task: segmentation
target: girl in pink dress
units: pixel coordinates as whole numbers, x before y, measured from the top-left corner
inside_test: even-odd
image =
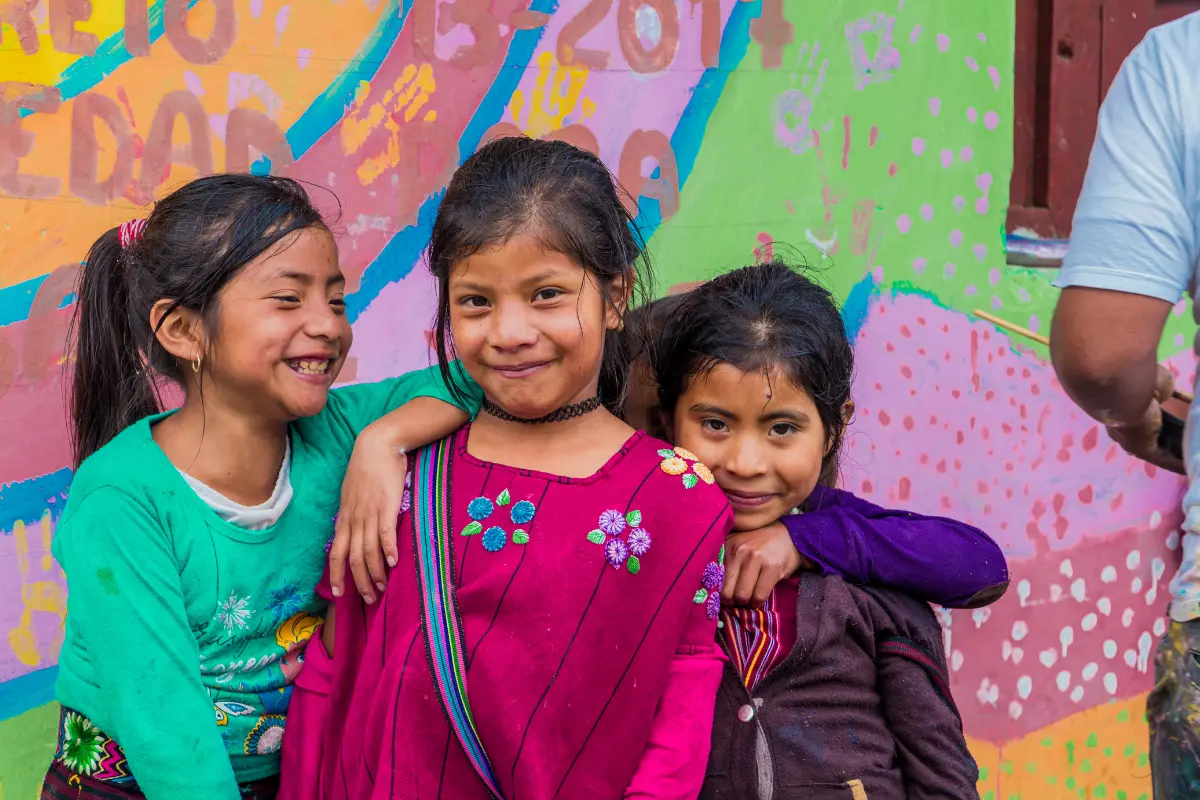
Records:
[[[610,174],[595,156],[564,143],[505,138],[486,145],[463,164],[450,183],[433,229],[428,259],[439,286],[436,344],[445,377],[465,395],[481,389],[483,410],[473,424],[411,457],[411,491],[399,524],[399,557],[378,604],[350,592],[337,599],[324,641],[333,643],[332,660],[316,647],[299,682],[286,742],[283,797],[313,796],[305,784],[317,783],[324,798],[441,798],[527,800],[559,798],[695,798],[701,788],[723,660],[715,643],[719,600],[704,588],[719,579],[723,540],[731,526],[731,511],[708,470],[694,458],[629,427],[612,413],[623,398],[627,356],[619,335],[631,296],[648,288],[646,256]],[[451,352],[468,374],[450,372]]]

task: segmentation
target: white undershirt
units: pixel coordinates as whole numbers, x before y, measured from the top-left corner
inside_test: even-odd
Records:
[[[271,496],[262,504],[250,506],[237,503],[181,470],[180,474],[188,484],[205,503],[225,521],[248,530],[263,530],[275,524],[287,508],[293,496],[293,491],[290,479],[290,469],[291,453],[289,440],[286,447],[284,458]]]

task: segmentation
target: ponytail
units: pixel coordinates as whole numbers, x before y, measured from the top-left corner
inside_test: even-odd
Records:
[[[80,275],[70,337],[75,359],[71,396],[73,462],[75,468],[124,429],[138,420],[160,410],[156,389],[146,368],[137,336],[132,326],[129,286],[123,274],[125,258],[118,237],[118,229],[114,228],[101,236],[92,246]]]
[[[185,385],[184,373],[177,359],[160,344],[150,322],[153,307],[163,299],[171,303],[160,319],[159,326],[177,309],[186,309],[214,323],[219,294],[225,285],[246,266],[293,232],[310,228],[329,229],[302,186],[292,179],[244,174],[218,174],[193,180],[157,202],[147,219],[126,223],[123,243],[120,228],[109,230],[92,245],[80,275],[70,339],[74,347],[75,364],[70,403],[73,428],[73,457],[75,468],[129,425],[161,410],[160,379]]]

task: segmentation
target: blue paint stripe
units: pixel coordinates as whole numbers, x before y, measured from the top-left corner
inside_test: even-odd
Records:
[[[22,714],[32,709],[54,701],[54,688],[58,673],[58,667],[50,667],[31,672],[0,684],[0,722]]]
[[[412,7],[413,0],[404,0],[403,7],[398,0],[389,0],[380,21],[349,65],[289,128],[287,138],[296,160],[308,152],[343,116],[352,103],[359,84],[374,77],[394,44]]]
[[[64,496],[71,482],[72,470],[65,468],[49,474],[17,482],[0,485],[0,535],[11,534],[17,520],[29,524],[40,521],[48,509],[52,519],[57,519],[66,503]]]
[[[347,296],[347,314],[352,322],[375,300],[386,286],[403,278],[411,271],[430,235],[434,219],[445,189],[428,196],[419,208],[417,223],[404,229],[393,236],[364,272],[357,292]],[[500,119],[513,92],[517,87],[544,33],[544,28],[515,32],[500,70],[466,126],[459,140],[459,163],[477,148],[484,133]],[[558,9],[558,0],[534,0],[529,9],[552,14]]]
[[[677,164],[679,187],[681,192],[695,166],[709,121],[732,73],[738,69],[748,50],[750,39],[750,20],[762,16],[762,0],[751,2],[738,1],[733,7],[723,32],[716,66],[705,69],[700,78],[670,140]],[[639,197],[639,212],[635,222],[645,239],[649,240],[663,223],[660,204],[656,198]]]
[[[126,47],[124,30],[102,41],[93,56],[81,57],[64,69],[57,85],[65,101],[90,90],[134,57]],[[164,10],[165,0],[157,0],[148,10],[148,24],[149,40],[152,44],[164,35]],[[22,117],[35,113],[24,108],[21,113]],[[189,0],[189,8],[193,7],[199,0]]]
[[[868,272],[861,280],[851,287],[841,308],[841,314],[846,331],[847,339],[853,344],[866,321],[868,313],[870,300],[876,293],[877,288],[872,274]]]
[[[309,107],[288,129],[287,138],[296,160],[309,151],[343,116],[360,82],[373,79],[402,29],[413,0],[405,0],[402,8],[398,0],[390,0],[381,18],[361,49],[338,78],[317,97]],[[133,58],[125,46],[124,32],[120,32],[102,42],[93,56],[79,59],[63,71],[59,87],[65,99],[70,99],[91,89]],[[42,275],[0,290],[0,327],[27,319],[35,293],[47,276]],[[164,33],[163,12],[164,0],[157,0],[148,13],[150,42],[156,42]],[[256,161],[251,170],[258,174],[269,172],[271,162],[264,157]],[[24,109],[22,117],[34,113]],[[190,0],[189,7],[199,1]]]

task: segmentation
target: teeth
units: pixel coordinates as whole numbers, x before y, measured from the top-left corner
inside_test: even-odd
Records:
[[[301,360],[296,363],[294,369],[302,374],[324,374],[327,370],[330,362],[327,360],[314,361],[310,360]]]

